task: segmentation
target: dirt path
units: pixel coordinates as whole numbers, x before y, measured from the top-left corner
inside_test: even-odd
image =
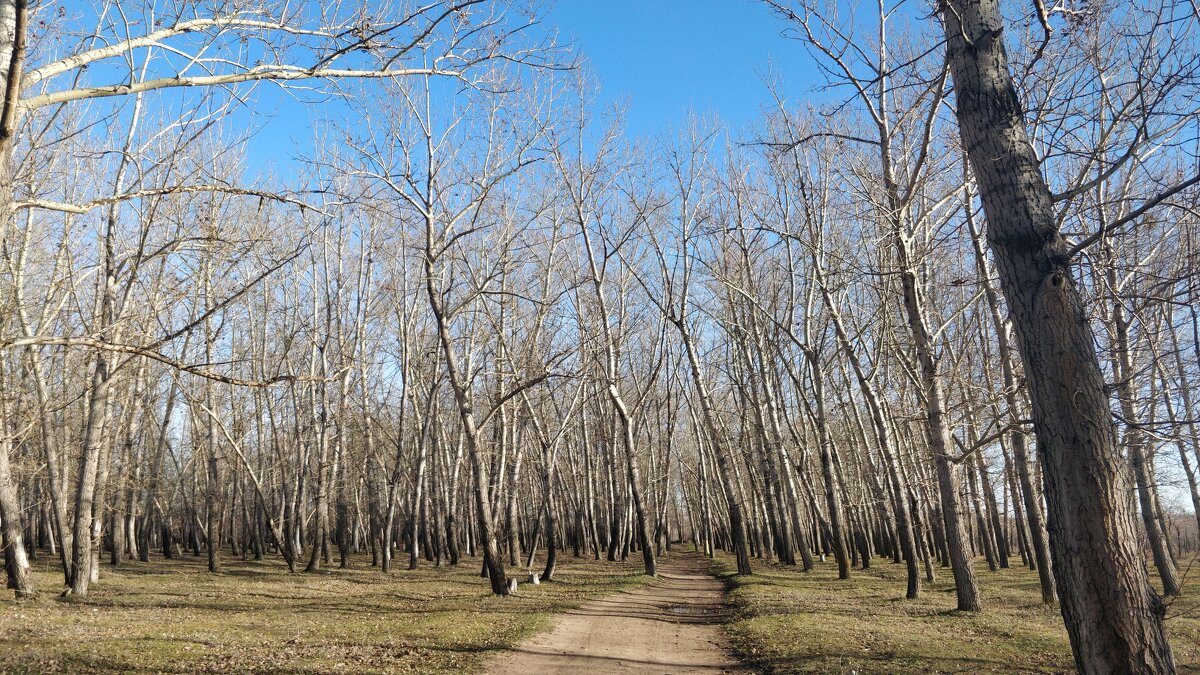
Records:
[[[706,561],[699,555],[676,554],[659,563],[659,579],[647,586],[615,594],[589,603],[557,617],[555,628],[498,657],[490,663],[486,672],[496,675],[519,675],[566,672],[581,673],[607,672],[656,673],[749,673],[729,652],[720,624],[728,617],[721,582],[708,573]]]

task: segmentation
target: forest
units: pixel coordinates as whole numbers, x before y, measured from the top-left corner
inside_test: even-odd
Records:
[[[765,75],[770,102],[751,125],[688,114],[650,137],[627,132],[622,108],[600,105],[589,61],[534,0],[0,0],[0,523],[8,592],[0,595],[0,672],[407,672],[468,670],[551,626],[549,617],[615,592],[642,593],[715,576],[711,626],[741,667],[771,672],[998,672],[1169,673],[1200,668],[1200,143],[1200,7],[1192,0],[1032,0],[724,0],[766,17],[820,76],[814,91]],[[262,156],[277,105],[300,111],[309,144]],[[144,664],[88,651],[141,630]],[[966,629],[991,657],[939,661]],[[831,658],[812,631],[854,644]],[[889,611],[906,619],[913,635],[888,633]],[[342,645],[344,658],[308,644],[309,637]],[[933,660],[904,662],[901,642]]]

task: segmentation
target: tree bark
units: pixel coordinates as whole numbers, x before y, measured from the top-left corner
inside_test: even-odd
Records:
[[[12,478],[9,457],[10,441],[6,425],[0,432],[0,512],[0,521],[3,529],[0,533],[2,540],[9,588],[13,589],[17,598],[22,599],[36,597],[36,592],[30,573],[30,565],[23,540],[20,515],[21,511],[20,502]],[[6,405],[1,411],[7,413]]]
[[[1003,20],[998,0],[943,0],[941,11],[957,99],[957,114],[963,143],[977,179],[989,225],[987,235],[1014,323],[1032,400],[1034,427],[1041,449],[1054,570],[1062,596],[1062,610],[1077,665],[1082,672],[1174,672],[1174,664],[1163,623],[1164,607],[1148,580],[1136,530],[1136,517],[1126,467],[1118,451],[1102,375],[1082,297],[1072,277],[1067,244],[1058,231],[1050,192],[1029,141],[1003,43]]]
[[[27,16],[27,3],[23,0],[0,0],[0,244],[5,240],[12,225],[13,211],[13,142],[17,119],[17,106],[21,85]],[[9,445],[7,418],[7,413],[0,420],[0,499],[0,517],[3,521],[3,540],[9,587],[14,589],[18,598],[36,596],[28,570],[29,564],[20,527],[20,505],[9,462]]]

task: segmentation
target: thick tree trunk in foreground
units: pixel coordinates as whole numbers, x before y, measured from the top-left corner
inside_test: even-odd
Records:
[[[1072,278],[1067,244],[1056,228],[1051,196],[1026,132],[1020,104],[1009,73],[999,0],[944,0],[942,14],[957,98],[957,113],[963,143],[977,179],[989,225],[987,235],[1017,332],[1032,401],[1034,426],[1042,456],[1054,570],[1061,594],[1061,609],[1079,669],[1085,673],[1109,672],[1168,673],[1175,668],[1163,624],[1164,606],[1149,584],[1137,535],[1137,523],[1126,467],[1117,447],[1091,329],[1079,293]]]
[[[0,244],[7,238],[13,216],[12,151],[16,119],[16,106],[20,88],[27,10],[24,0],[0,0]],[[31,597],[36,595],[28,569],[29,565],[21,533],[19,499],[11,474],[8,452],[9,441],[7,420],[0,419],[0,433],[6,436],[0,440],[0,517],[3,521],[3,544],[8,574],[8,586],[14,589],[18,598]]]

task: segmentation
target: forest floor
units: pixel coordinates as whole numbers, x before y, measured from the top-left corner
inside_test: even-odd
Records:
[[[747,672],[730,653],[726,636],[719,626],[729,618],[723,583],[712,575],[709,562],[698,553],[676,555],[659,559],[659,577],[652,583],[630,589],[590,602],[555,618],[555,628],[498,657],[485,670],[492,675],[521,675],[564,672],[581,673],[621,672],[638,673],[724,673]]]
[[[769,673],[886,673],[1075,672],[1068,640],[1058,609],[1041,606],[1037,574],[1013,561],[1014,567],[990,573],[981,559],[976,564],[985,609],[977,613],[957,612],[951,571],[939,568],[937,582],[924,585],[920,600],[905,601],[904,567],[876,559],[869,570],[854,569],[851,581],[839,581],[834,561],[817,562],[813,573],[755,560],[753,577],[735,578],[733,557],[719,556],[714,568],[733,585],[730,594],[734,615],[726,627],[738,655],[748,664]],[[1200,673],[1200,562],[1200,557],[1179,567],[1186,581],[1183,596],[1169,601],[1167,626],[1179,672]]]
[[[754,577],[732,577],[732,558],[722,555],[712,562],[678,551],[661,563],[663,575],[656,582],[642,576],[639,556],[617,564],[562,556],[557,583],[521,585],[515,598],[491,597],[473,558],[458,567],[398,569],[386,577],[356,556],[350,569],[290,575],[281,561],[227,560],[222,575],[209,575],[202,557],[102,566],[102,580],[87,598],[60,600],[61,572],[44,554],[34,563],[41,596],[21,603],[0,590],[0,673],[191,672],[477,672],[488,663],[500,672],[514,659],[546,657],[570,648],[589,656],[571,667],[579,672],[612,670],[616,666],[716,672],[736,669],[726,645],[749,666],[771,673],[832,672],[840,673],[1061,672],[1074,670],[1059,611],[1041,606],[1036,574],[1019,567],[992,573],[976,561],[985,607],[980,613],[957,613],[950,573],[943,569],[917,602],[904,600],[903,567],[877,560],[870,570],[854,570],[852,582],[838,581],[833,561],[819,562],[812,573],[755,560]],[[1183,596],[1170,601],[1167,624],[1180,672],[1200,673],[1200,558],[1180,566],[1186,582]],[[722,598],[723,582],[705,574],[709,568],[725,578],[732,590]],[[546,669],[541,660],[523,672]]]
[[[474,558],[459,566],[436,568],[424,561],[417,571],[396,569],[387,577],[357,556],[349,569],[326,568],[323,573],[290,575],[281,560],[257,562],[227,559],[221,575],[208,574],[203,556],[102,567],[102,579],[85,599],[61,600],[62,572],[43,555],[34,564],[40,597],[20,603],[0,589],[0,673],[184,672],[309,672],[398,673],[475,672],[486,658],[552,626],[549,615],[567,611],[589,600],[645,583],[639,560],[611,563],[561,556],[556,582],[534,586],[521,584],[515,597],[491,597]]]

